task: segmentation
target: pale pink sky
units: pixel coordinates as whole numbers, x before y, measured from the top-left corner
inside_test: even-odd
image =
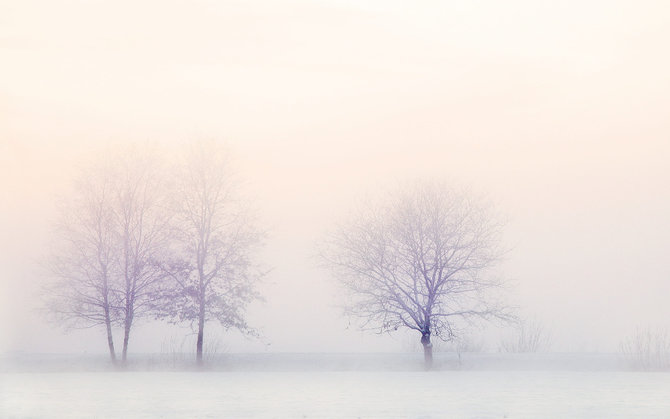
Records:
[[[517,296],[525,311],[550,325],[561,350],[616,350],[617,341],[637,324],[668,324],[670,287],[670,62],[670,6],[665,1],[487,1],[475,2],[333,1],[30,1],[0,1],[0,131],[0,251],[0,350],[64,350],[79,334],[64,336],[35,316],[30,298],[38,279],[31,264],[43,251],[55,195],[63,192],[78,163],[112,143],[152,140],[172,149],[185,140],[204,137],[224,139],[235,151],[237,163],[271,231],[266,251],[268,263],[275,266],[266,291],[267,304],[252,308],[253,321],[264,328],[273,350],[399,350],[402,338],[366,337],[345,329],[347,321],[339,315],[333,281],[309,259],[315,239],[366,190],[410,177],[425,176],[446,177],[488,193],[510,217],[507,240],[514,247],[502,272],[518,281]],[[163,336],[134,342],[137,350],[157,350]],[[75,342],[74,350],[104,351],[103,344]],[[243,351],[250,347],[233,337],[230,350]],[[263,350],[263,343],[250,343],[252,349]]]

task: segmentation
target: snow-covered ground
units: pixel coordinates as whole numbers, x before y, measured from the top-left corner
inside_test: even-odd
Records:
[[[378,369],[360,370],[323,370],[312,368],[297,370],[254,370],[179,371],[167,372],[152,371],[26,372],[4,370],[0,375],[0,417],[34,418],[119,418],[142,417],[190,418],[197,417],[228,418],[561,418],[670,418],[670,373],[601,370],[583,371],[552,369],[537,370],[499,369],[442,370],[431,372],[405,370],[387,371]]]

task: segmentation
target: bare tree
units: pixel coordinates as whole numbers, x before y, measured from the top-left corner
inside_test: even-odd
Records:
[[[187,321],[197,326],[196,360],[199,365],[203,362],[204,329],[207,320],[216,319],[226,328],[234,328],[247,333],[254,333],[245,318],[245,310],[249,303],[261,297],[255,287],[262,274],[252,257],[255,249],[262,243],[262,234],[255,226],[250,211],[239,198],[236,189],[238,184],[232,174],[225,150],[212,143],[194,143],[176,182],[176,213],[172,236],[176,239],[171,260],[163,265],[165,271],[173,279],[172,288],[162,291],[156,307],[159,317],[167,317],[176,322]]]
[[[484,205],[467,193],[453,189],[442,183],[425,182],[409,185],[388,195],[387,199],[368,204],[326,238],[321,254],[323,259],[350,292],[350,299],[347,306],[348,313],[363,319],[362,328],[383,332],[406,328],[416,330],[421,336],[426,368],[432,367],[432,336],[450,340],[459,334],[460,328],[476,319],[512,319],[511,311],[497,300],[495,292],[504,284],[489,273],[501,254],[499,244],[502,225],[498,216],[490,206]]]
[[[47,285],[45,291],[46,309],[67,327],[82,328],[105,326],[110,359],[115,363],[116,359],[112,328],[118,317],[116,296],[114,292],[114,267],[117,261],[117,255],[115,251],[116,237],[112,207],[115,186],[113,177],[105,170],[91,170],[79,178],[75,185],[73,198],[68,201],[63,201],[59,208],[59,218],[54,230],[52,252],[47,259],[46,266],[55,279]]]
[[[120,285],[119,290],[121,305],[118,309],[123,315],[123,337],[122,362],[126,361],[131,329],[135,319],[152,315],[152,300],[162,281],[166,276],[159,263],[165,258],[169,237],[169,222],[172,216],[167,210],[164,185],[165,175],[159,168],[157,159],[146,151],[125,155],[118,160],[115,173],[118,185],[114,205],[115,220],[119,238],[118,250]]]
[[[126,361],[131,328],[135,320],[150,313],[149,303],[165,275],[159,263],[166,249],[169,217],[162,202],[162,177],[155,164],[156,159],[147,152],[134,150],[134,153],[106,155],[104,162],[95,167],[82,171],[76,184],[75,193],[63,206],[48,267],[57,279],[47,287],[46,299],[51,312],[59,319],[74,327],[89,327],[101,324],[106,326],[110,358],[116,361],[113,338],[113,326],[123,327],[122,363]]]

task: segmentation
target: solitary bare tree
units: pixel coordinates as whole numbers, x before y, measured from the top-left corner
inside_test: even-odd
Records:
[[[382,332],[408,328],[420,332],[426,368],[432,367],[432,336],[448,341],[458,334],[459,328],[475,319],[512,319],[511,311],[498,301],[496,293],[504,284],[489,272],[501,255],[499,246],[502,224],[491,207],[483,204],[467,193],[453,189],[444,184],[426,182],[409,185],[390,194],[386,200],[370,203],[326,237],[321,255],[323,259],[350,292],[347,311],[363,320],[362,327]]]
[[[232,174],[225,150],[213,143],[200,142],[191,145],[190,153],[186,153],[186,161],[176,180],[176,205],[172,236],[175,240],[171,259],[163,264],[164,270],[172,279],[172,285],[162,291],[156,305],[158,317],[167,317],[176,322],[188,321],[197,326],[196,360],[199,365],[203,362],[204,329],[207,320],[216,319],[226,328],[235,328],[243,332],[254,333],[245,320],[245,309],[250,302],[261,297],[256,290],[256,285],[262,274],[253,258],[254,250],[261,244],[262,234],[255,226],[249,210],[240,200],[236,190],[237,184]]]

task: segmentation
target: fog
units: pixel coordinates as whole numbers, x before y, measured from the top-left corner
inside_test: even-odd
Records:
[[[366,193],[415,177],[446,179],[487,195],[508,218],[504,243],[510,249],[499,271],[515,284],[510,296],[523,317],[537,319],[552,335],[552,350],[564,352],[614,352],[637,325],[669,326],[670,255],[670,57],[667,52],[669,6],[665,2],[601,1],[425,2],[331,0],[278,2],[169,2],[27,1],[0,4],[0,262],[0,352],[59,353],[105,353],[103,332],[93,329],[66,333],[39,314],[39,289],[44,277],[37,264],[47,251],[58,196],[66,196],[77,170],[107,150],[149,141],[169,155],[193,139],[214,139],[228,145],[246,193],[254,198],[261,224],[269,230],[262,261],[272,268],[260,289],[266,301],[251,306],[248,321],[261,330],[261,339],[248,339],[210,324],[210,335],[227,352],[404,352],[418,346],[419,335],[362,333],[341,313],[342,294],[335,279],[314,262],[315,244]],[[175,349],[192,336],[190,328],[147,322],[134,329],[130,353],[156,353]],[[504,329],[492,327],[473,332],[486,340],[487,350],[495,351]]]

